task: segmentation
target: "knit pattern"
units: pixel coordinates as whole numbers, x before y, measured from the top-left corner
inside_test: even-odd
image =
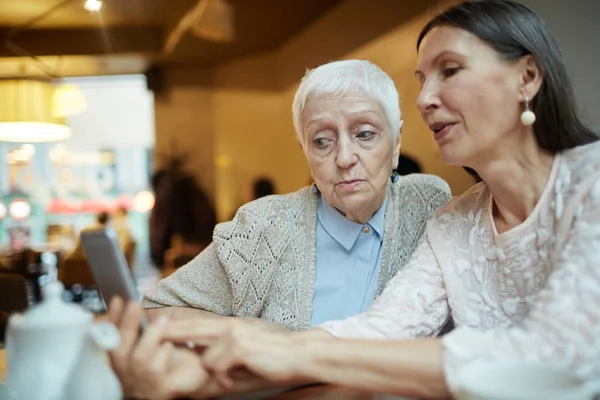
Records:
[[[293,330],[302,330],[310,327],[315,274],[318,195],[313,193],[309,186],[291,194],[270,196],[253,201],[240,208],[233,220],[216,226],[213,237],[213,243],[193,260],[162,281],[146,295],[142,303],[145,308],[170,307],[192,307],[228,316],[249,317],[260,317],[286,326]],[[397,183],[388,185],[388,201],[386,207],[382,256],[376,296],[380,295],[389,280],[407,263],[424,231],[426,222],[436,209],[447,203],[450,198],[450,190],[446,182],[434,175],[414,174],[401,178]]]

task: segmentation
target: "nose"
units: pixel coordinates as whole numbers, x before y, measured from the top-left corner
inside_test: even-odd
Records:
[[[426,82],[421,89],[420,93],[417,99],[417,106],[420,111],[422,115],[428,114],[439,108],[441,103],[440,100],[438,90],[434,82],[428,83]]]
[[[350,167],[356,163],[358,159],[356,152],[355,146],[351,139],[348,138],[347,135],[342,135],[342,137],[339,141],[336,158],[336,165],[340,168],[346,169]]]

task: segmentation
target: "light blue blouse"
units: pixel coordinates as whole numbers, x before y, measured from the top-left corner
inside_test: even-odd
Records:
[[[320,195],[317,214],[318,218],[316,240],[316,268],[311,326],[315,326],[327,321],[343,319],[365,311],[372,303],[377,285],[384,231],[384,218],[387,199],[367,224],[358,224],[347,219]]]

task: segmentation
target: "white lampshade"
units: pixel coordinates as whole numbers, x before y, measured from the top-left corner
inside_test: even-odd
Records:
[[[0,129],[0,141],[15,142],[52,142],[67,139],[71,134],[71,129],[56,118],[53,112],[53,86],[51,82],[38,80],[0,80]]]

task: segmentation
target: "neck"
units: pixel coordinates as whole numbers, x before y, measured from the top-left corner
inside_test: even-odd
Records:
[[[507,230],[525,221],[533,211],[542,196],[552,168],[554,157],[555,156],[539,148],[536,143],[533,148],[520,152],[512,152],[511,156],[499,157],[486,162],[483,167],[475,169],[487,185],[492,193],[494,204],[494,215],[496,222]]]

